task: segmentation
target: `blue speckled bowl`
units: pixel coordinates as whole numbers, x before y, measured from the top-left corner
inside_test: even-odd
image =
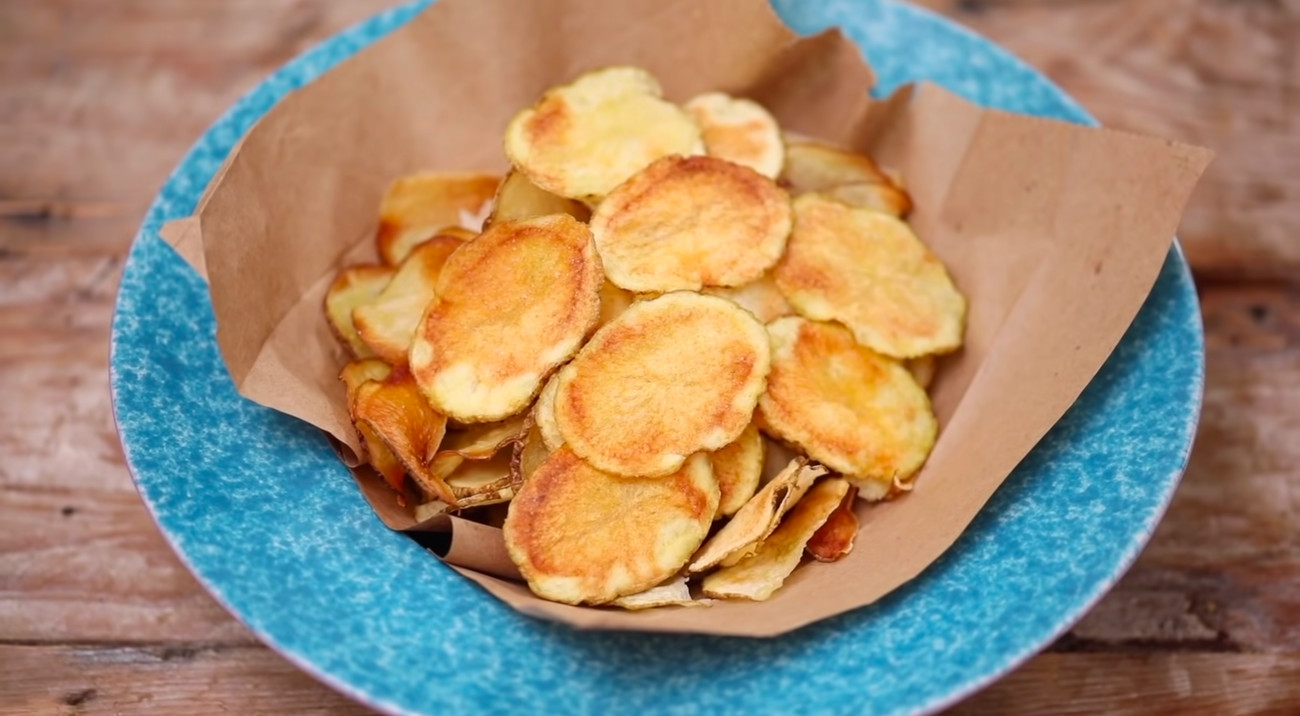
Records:
[[[202,137],[162,190],[142,226],[125,270],[112,333],[112,387],[121,439],[140,492],[167,539],[208,590],[267,644],[330,685],[376,708],[392,712],[563,713],[651,712],[900,714],[933,711],[972,692],[1023,661],[1065,630],[1115,582],[1149,538],[1179,479],[1192,441],[1202,388],[1203,342],[1195,293],[1182,254],[1171,252],[1152,294],[1116,352],[1070,412],[1012,475],[956,545],[918,579],[871,606],[769,641],[663,635],[584,633],[518,615],[445,567],[410,540],[381,526],[317,430],[239,398],[219,357],[206,287],[156,235],[163,222],[190,214],[200,193],[236,140],[280,98],[412,17],[421,7],[414,4],[385,13],[325,43],[283,68],[241,101]],[[930,79],[985,105],[1079,122],[1091,121],[1081,109],[1041,76],[989,43],[919,9],[878,0],[808,3],[780,0],[777,8],[794,28],[808,33],[838,23],[863,47],[881,77],[881,93],[909,80]]]

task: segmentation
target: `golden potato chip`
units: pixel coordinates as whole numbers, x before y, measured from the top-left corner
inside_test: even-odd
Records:
[[[857,487],[850,487],[839,505],[809,540],[805,548],[808,554],[818,561],[831,562],[841,559],[851,553],[859,528],[859,523],[854,509],[857,493]]]
[[[538,427],[534,424],[530,428],[523,440],[515,444],[511,464],[511,475],[513,484],[520,485],[531,476],[553,451],[549,450],[545,445]]]
[[[888,356],[903,358],[953,351],[961,345],[966,306],[965,298],[957,291],[941,261],[917,237],[905,222],[882,213],[852,207],[816,194],[805,194],[794,201],[796,219],[786,252],[773,272],[778,287],[802,317],[819,321],[837,321],[848,326],[859,343]]]
[[[565,443],[555,419],[555,400],[559,383],[559,371],[551,376],[539,394],[534,406],[533,413],[535,423],[539,430],[543,443],[548,451],[556,451]]]
[[[376,240],[379,254],[384,263],[393,266],[400,265],[414,246],[445,231],[445,227],[459,226],[465,218],[481,212],[492,199],[500,182],[500,177],[488,174],[459,172],[425,172],[401,177],[391,184],[382,200],[380,211],[380,222]]]
[[[936,369],[936,358],[932,355],[926,355],[904,361],[904,365],[911,374],[916,382],[924,389],[928,389],[933,380]]]
[[[450,256],[439,277],[434,299],[419,325],[410,350],[410,367],[423,393],[438,411],[467,423],[499,421],[526,409],[549,374],[574,354],[598,317],[602,266],[588,228],[567,215],[554,215],[516,222],[499,222]]]
[[[501,422],[470,425],[466,429],[454,432],[448,432],[433,459],[432,469],[438,477],[448,478],[467,460],[487,460],[501,452],[512,453],[508,448],[521,439],[527,428],[525,416],[517,416]]]
[[[361,385],[369,381],[384,381],[393,371],[392,366],[379,358],[369,358],[349,361],[340,372],[339,378],[344,384],[347,397],[350,415],[355,419],[352,404],[358,389]]]
[[[334,333],[356,358],[367,358],[375,355],[358,336],[352,317],[355,308],[373,302],[390,282],[395,270],[389,266],[359,265],[343,269],[327,291],[325,298],[325,313]]]
[[[596,325],[597,329],[619,316],[639,298],[635,295],[621,288],[609,281],[605,281],[600,290],[600,314]]]
[[[682,157],[661,158],[613,190],[592,214],[591,229],[609,281],[634,292],[663,292],[681,289],[697,290],[706,285],[736,286],[759,279],[780,258],[791,230],[792,214],[789,196],[771,180],[746,167],[709,156]]]
[[[644,70],[632,67],[612,67],[585,74],[572,83],[548,90],[536,105],[518,114],[509,124],[505,136],[505,154],[536,186],[551,193],[594,204],[627,179],[662,156],[700,154],[704,151],[699,128],[685,111],[661,98],[662,90],[656,79]]]
[[[731,516],[751,498],[758,488],[764,465],[764,450],[763,441],[757,427],[751,423],[734,442],[711,454],[714,475],[719,484],[721,496],[715,519]]]
[[[859,183],[843,185],[823,190],[824,195],[851,206],[878,211],[903,219],[910,213],[912,206],[910,196],[904,191],[890,184]]]
[[[780,178],[783,185],[788,187],[792,195],[822,191],[845,185],[860,184],[880,184],[893,186],[889,176],[880,169],[870,157],[814,141],[794,140],[786,142],[785,163]]]
[[[653,476],[674,473],[694,452],[716,450],[736,440],[750,422],[758,396],[763,390],[770,362],[769,346],[762,325],[748,312],[723,299],[679,291],[632,305],[625,313],[599,330],[568,365],[561,369],[555,401],[555,418],[563,443],[600,470],[627,476]]]
[[[724,287],[712,286],[703,288],[702,293],[726,298],[754,314],[759,321],[766,324],[777,318],[795,314],[794,309],[779,290],[769,272],[757,280],[735,287]]]
[[[719,564],[733,563],[752,553],[759,543],[775,530],[782,516],[793,507],[818,478],[828,474],[828,470],[820,465],[810,464],[806,458],[799,457],[790,461],[788,465],[742,506],[703,546],[691,559],[688,569],[691,573],[703,572]]]
[[[627,595],[613,600],[610,605],[633,611],[666,606],[709,606],[713,600],[696,600],[691,597],[687,576],[680,575],[664,583],[639,593]]]
[[[499,221],[524,220],[552,214],[567,214],[580,221],[587,221],[590,217],[590,209],[584,204],[578,201],[556,195],[539,188],[528,179],[527,175],[517,170],[512,169],[501,183],[495,198],[492,211],[485,223],[485,227]]]
[[[360,386],[371,381],[382,382],[392,373],[392,367],[380,359],[370,358],[350,362],[344,366],[339,376],[345,385],[349,414],[360,437],[361,453],[357,456],[360,460],[369,464],[393,488],[400,491],[405,483],[406,468],[380,437],[366,423],[358,422],[355,409],[355,399]]]
[[[461,240],[448,235],[439,235],[414,247],[384,289],[372,302],[356,307],[351,316],[359,338],[372,352],[393,365],[405,365],[413,334],[428,304],[433,299],[437,278],[448,257],[463,244]]]
[[[684,105],[701,129],[703,141],[708,154],[748,167],[774,180],[780,173],[784,163],[785,145],[777,122],[762,106],[750,100],[732,97],[723,93],[713,92],[697,96]]]
[[[705,577],[701,585],[704,595],[716,598],[741,598],[759,601],[766,600],[780,587],[799,564],[804,554],[806,544],[842,502],[850,484],[843,479],[833,478],[817,483],[804,495],[772,534],[762,542],[755,553],[731,566],[725,567]]]
[[[767,325],[774,360],[767,388],[758,405],[766,430],[859,485],[866,494],[873,490],[872,482],[890,483],[896,478],[905,479],[915,473],[928,457],[937,433],[937,423],[927,395],[900,363],[855,343],[851,333],[837,325],[788,316]]]
[[[458,506],[462,508],[508,501],[514,496],[514,483],[511,476],[510,466],[513,455],[512,451],[505,451],[489,459],[481,460],[466,460],[446,479],[446,483],[456,497]]]
[[[358,388],[353,404],[356,423],[365,426],[381,439],[402,463],[421,491],[429,497],[443,500],[454,506],[460,506],[451,488],[431,471],[432,458],[445,433],[446,418],[432,409],[424,399],[410,374],[404,370],[395,370],[382,381],[368,381]]]
[[[694,455],[673,475],[659,478],[623,478],[596,470],[566,447],[550,455],[525,482],[513,500],[503,530],[509,554],[534,593],[543,598],[570,604],[603,604],[622,596],[645,591],[676,574],[708,533],[720,495],[706,454]]]

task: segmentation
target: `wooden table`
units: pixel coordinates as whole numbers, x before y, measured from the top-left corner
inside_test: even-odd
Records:
[[[367,713],[265,649],[198,586],[162,540],[131,486],[113,427],[107,384],[107,340],[112,306],[125,252],[149,200],[192,140],[240,94],[310,44],[389,4],[385,0],[0,0],[0,457],[0,713],[271,712]],[[1221,153],[1193,199],[1180,233],[1197,274],[1208,335],[1208,372],[1204,415],[1190,470],[1155,538],[1123,582],[1065,637],[1006,678],[952,710],[959,714],[1080,713],[1300,713],[1300,5],[1292,0],[1089,0],[931,0],[926,3],[1008,46],[1056,80],[1109,125],[1208,145]]]

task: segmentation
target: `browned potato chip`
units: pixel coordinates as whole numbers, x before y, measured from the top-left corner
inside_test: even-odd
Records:
[[[764,467],[764,447],[762,437],[757,428],[751,423],[734,442],[711,454],[715,478],[719,484],[721,496],[715,519],[731,516],[747,502],[757,490]]]
[[[701,585],[704,595],[717,598],[741,598],[759,601],[766,600],[780,587],[799,564],[808,541],[842,502],[849,487],[847,480],[832,478],[821,482],[811,488],[769,537],[764,540],[755,553],[732,566],[725,567],[705,577]]]
[[[774,180],[783,168],[785,149],[778,122],[762,106],[750,100],[732,97],[723,93],[713,92],[697,96],[683,105],[700,126],[706,151],[710,155],[746,166]]]
[[[645,591],[676,574],[708,533],[720,494],[707,455],[695,455],[674,474],[659,478],[623,478],[596,470],[566,447],[550,455],[525,482],[513,500],[503,529],[508,552],[534,593],[546,599],[571,604],[603,604],[622,596]]]
[[[613,600],[610,605],[633,611],[666,606],[709,606],[713,600],[694,600],[691,595],[686,575],[681,575],[641,593],[627,595]]]
[[[879,212],[857,209],[817,194],[806,194],[794,200],[796,222],[785,254],[774,270],[776,285],[800,314],[816,321],[837,321],[849,327],[858,342],[888,356],[903,358],[953,351],[961,345],[966,308],[965,298],[958,292],[941,261],[918,238],[904,221]]]
[[[559,383],[559,371],[551,376],[539,394],[534,406],[533,414],[535,423],[539,430],[543,443],[548,451],[556,451],[565,443],[555,419],[555,400]]]
[[[749,313],[723,299],[679,291],[636,304],[597,332],[570,363],[561,369],[555,402],[555,420],[565,445],[599,469],[625,476],[650,476],[672,474],[695,452],[717,450],[734,441],[751,421],[754,405],[763,388],[770,361],[769,346],[762,325]]]
[[[394,274],[394,269],[387,266],[359,265],[343,269],[327,291],[325,299],[325,313],[334,333],[356,358],[367,358],[375,355],[358,336],[352,317],[354,309],[374,301],[389,283]]]
[[[590,209],[584,204],[578,201],[556,195],[541,189],[532,183],[524,173],[512,169],[506,176],[497,192],[492,211],[486,222],[485,227],[499,221],[524,220],[552,214],[567,214],[580,221],[587,221],[590,217]]]
[[[465,423],[501,421],[526,409],[550,373],[575,353],[598,317],[602,267],[588,228],[567,215],[552,215],[518,222],[499,222],[450,256],[439,277],[435,299],[420,322],[410,352],[411,369],[424,394],[436,410]]]
[[[559,195],[594,204],[627,179],[662,156],[702,154],[703,149],[699,128],[686,112],[661,98],[662,91],[656,79],[644,70],[632,67],[612,67],[585,74],[572,83],[548,90],[534,107],[524,110],[510,122],[505,135],[505,154],[538,188]]]
[[[684,157],[674,156],[658,160],[612,191],[593,213],[590,225],[609,280],[622,288],[636,292],[663,292],[681,289],[697,290],[706,285],[736,286],[759,279],[780,258],[791,230],[792,214],[789,196],[771,180],[748,168],[709,156]]]
[[[825,195],[851,206],[878,211],[900,218],[906,217],[910,213],[912,206],[910,196],[904,191],[890,184],[859,183],[838,186],[824,190]]]
[[[355,409],[355,399],[360,386],[371,381],[382,382],[392,373],[392,367],[380,359],[372,358],[353,361],[345,365],[340,374],[340,379],[344,382],[349,410],[349,415],[361,438],[361,454],[357,456],[372,467],[392,488],[401,491],[405,480],[406,468],[380,437],[366,423],[358,422]]]
[[[480,213],[493,197],[500,182],[500,177],[491,174],[455,172],[426,172],[401,177],[391,184],[382,200],[380,211],[380,223],[376,239],[379,254],[385,264],[399,266],[413,247],[450,227],[459,225],[469,217]]]
[[[854,509],[857,493],[857,487],[850,487],[839,505],[831,514],[826,521],[813,535],[806,545],[807,553],[818,561],[831,562],[841,559],[851,553],[859,528],[859,523]]]
[[[928,456],[937,434],[937,423],[927,395],[900,363],[855,343],[850,332],[837,325],[788,316],[767,325],[774,360],[767,388],[758,405],[766,431],[804,450],[807,455],[855,482],[869,495],[875,483],[891,484],[895,478],[906,479],[919,469]]]
[[[779,290],[769,272],[757,280],[735,287],[722,287],[712,286],[704,288],[702,293],[726,298],[754,314],[759,321],[765,324],[777,318],[795,314],[794,309]]]
[[[372,352],[393,365],[405,365],[413,334],[428,304],[433,299],[437,278],[448,257],[463,244],[461,240],[448,235],[439,235],[416,246],[403,261],[390,282],[373,301],[355,308],[351,316],[359,338]]]
[[[924,389],[928,389],[933,380],[936,369],[936,358],[932,355],[926,355],[904,361],[904,365],[919,385]]]
[[[359,387],[353,404],[356,423],[365,426],[381,439],[401,462],[424,494],[458,507],[454,493],[443,480],[434,475],[431,469],[432,458],[445,433],[446,418],[432,409],[424,399],[410,374],[403,370],[395,370],[382,381],[369,381]]]
[[[890,179],[869,157],[814,141],[796,140],[787,142],[784,167],[780,176],[781,181],[795,195],[810,192],[819,192],[844,185],[861,184],[874,184],[893,185]]]

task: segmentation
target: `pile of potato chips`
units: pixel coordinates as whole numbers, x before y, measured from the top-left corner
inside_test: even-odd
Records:
[[[926,392],[936,356],[960,348],[966,307],[943,266],[903,220],[912,206],[898,179],[881,171],[868,157],[784,134],[771,115],[755,102],[710,92],[679,106],[663,99],[657,80],[642,69],[613,66],[552,89],[508,125],[504,147],[513,169],[504,177],[467,173],[430,173],[400,178],[381,204],[377,244],[382,263],[343,269],[326,297],[326,317],[354,359],[341,372],[365,460],[397,490],[415,500],[418,520],[453,512],[502,527],[508,552],[535,594],[557,602],[639,608],[706,603],[715,598],[767,599],[805,559],[833,561],[850,553],[857,530],[855,499],[884,500],[905,492],[933,446],[938,427]]]

